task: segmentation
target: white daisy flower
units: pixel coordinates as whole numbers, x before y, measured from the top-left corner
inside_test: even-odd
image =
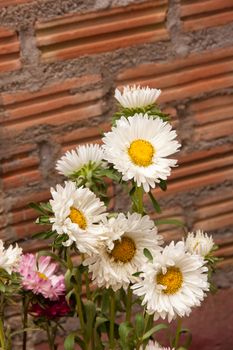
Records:
[[[123,93],[119,92],[121,91],[117,89],[115,91],[115,97],[122,107],[131,109],[140,108],[146,107],[155,103],[155,102],[161,94],[161,90],[157,89],[152,89],[154,88],[135,86],[135,85],[131,87],[127,86],[123,88]]]
[[[146,309],[149,314],[154,314],[154,321],[160,317],[164,320],[167,316],[169,322],[178,316],[183,317],[190,314],[191,308],[200,305],[205,296],[205,291],[209,291],[209,284],[207,280],[207,274],[208,270],[202,257],[197,255],[192,255],[185,250],[185,246],[183,242],[179,242],[176,244],[172,243],[164,248],[163,252],[154,256],[153,263],[149,262],[142,269],[143,273],[140,275],[141,281],[132,286],[135,294],[143,297],[142,305],[146,305]]]
[[[165,347],[161,347],[155,340],[155,342],[151,340],[150,340],[148,344],[146,345],[145,350],[175,350],[173,347],[173,349]],[[140,350],[143,350],[143,346],[142,347],[141,345]]]
[[[204,257],[209,254],[212,249],[214,245],[214,242],[212,236],[208,236],[207,234],[200,230],[196,230],[198,231],[194,234],[195,233],[188,233],[188,235],[185,241],[185,245],[188,252],[192,254],[196,254],[200,255]]]
[[[88,265],[89,270],[92,274],[92,278],[99,287],[103,286],[107,288],[111,287],[115,291],[122,287],[125,289],[129,286],[130,282],[134,282],[138,279],[132,275],[136,272],[140,271],[142,265],[147,259],[144,255],[143,250],[145,248],[149,249],[152,254],[157,254],[161,249],[158,245],[162,243],[161,238],[157,233],[157,229],[154,225],[153,221],[149,219],[149,216],[142,216],[136,213],[125,215],[121,213],[117,218],[111,218],[106,224],[106,228],[108,232],[108,238],[104,243],[106,244],[100,249],[99,254],[95,254],[85,260],[83,264]]]
[[[100,201],[93,192],[86,188],[81,187],[77,189],[73,182],[69,181],[70,182],[65,182],[65,186],[57,185],[55,189],[51,188],[51,193],[53,198],[50,202],[52,209],[54,213],[54,217],[50,219],[51,224],[53,222],[52,229],[60,235],[63,234],[67,234],[69,238],[64,244],[65,246],[69,246],[74,242],[81,253],[87,253],[96,252],[102,240],[106,239],[101,222],[106,216],[106,208],[103,202]]]
[[[5,250],[3,242],[4,241],[0,240],[0,268],[5,270],[8,274],[12,274],[12,272],[17,266],[21,258],[22,252],[22,248],[21,248],[16,244],[14,248],[13,245],[11,245],[6,249]]]
[[[123,180],[127,181],[132,179],[136,182],[138,187],[142,185],[145,191],[149,193],[150,187],[155,188],[155,183],[159,183],[161,179],[166,180],[171,172],[171,167],[175,166],[177,161],[173,159],[167,159],[168,156],[178,151],[180,144],[175,139],[177,135],[169,123],[163,121],[159,118],[154,119],[146,114],[140,113],[128,118],[122,117],[116,122],[116,126],[110,132],[106,133],[103,139],[104,157],[108,162],[113,163],[115,169],[123,174]]]
[[[67,151],[64,156],[62,156],[60,160],[57,161],[56,165],[56,169],[61,175],[69,176],[75,173],[80,171],[83,167],[91,165],[92,169],[97,167],[102,164],[103,156],[103,151],[102,147],[96,144],[88,144],[86,145],[77,146],[75,150]]]

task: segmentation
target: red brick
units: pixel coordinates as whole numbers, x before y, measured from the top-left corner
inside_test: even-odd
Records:
[[[189,106],[189,110],[195,122],[195,136],[194,141],[203,140],[210,140],[221,137],[227,136],[232,134],[231,129],[232,131],[233,126],[232,119],[233,116],[232,95],[227,95],[225,96],[220,96],[209,98],[200,102],[194,102]]]
[[[179,160],[178,164],[180,164],[178,168],[173,169],[172,174],[168,181],[168,192],[163,192],[159,190],[155,189],[156,196],[162,197],[179,192],[186,192],[199,187],[204,187],[213,184],[217,184],[227,180],[233,180],[233,159],[231,149],[231,143],[230,145],[215,147],[208,151],[197,151],[189,154],[177,156]]]
[[[80,93],[76,92],[76,89],[96,83],[101,79],[99,75],[94,75],[71,79],[51,84],[37,92],[20,91],[14,94],[6,93],[1,94],[1,99],[5,110],[0,117],[0,123],[2,124],[5,135],[12,137],[25,130],[30,127],[36,127],[43,124],[55,125],[61,125],[71,123],[75,121],[98,116],[102,114],[104,109],[104,102],[102,99],[104,92],[100,89]]]
[[[31,2],[36,0],[1,0],[0,3],[0,7],[6,7],[11,6],[18,5]]]
[[[39,189],[34,189],[36,190],[31,190],[30,193],[25,194],[25,193],[22,195],[15,196],[12,198],[11,199],[11,206],[12,210],[16,210],[21,209],[25,207],[31,202],[42,202],[47,201],[50,197],[50,193],[49,189],[40,191]]]
[[[223,49],[215,50],[199,53],[192,54],[185,58],[181,58],[171,61],[160,63],[153,63],[140,65],[133,68],[127,69],[119,73],[117,77],[117,83],[119,87],[128,84],[141,84],[139,85],[161,88],[163,92],[159,98],[159,102],[166,102],[176,100],[183,100],[184,98],[196,96],[202,93],[211,92],[223,88],[233,86],[233,48],[225,48]]]
[[[31,170],[22,172],[7,176],[2,179],[2,187],[4,191],[6,191],[15,188],[19,188],[19,187],[28,185],[38,183],[42,180],[42,177],[39,171],[40,170],[34,169],[36,170]]]
[[[75,148],[78,144],[93,143],[100,143],[100,139],[103,133],[103,132],[107,132],[110,128],[110,123],[103,123],[96,126],[79,128],[70,132],[69,133],[60,135],[61,136],[54,137],[54,141],[61,144],[62,148],[61,153],[63,153],[67,151],[68,150]]]
[[[32,155],[31,156],[19,157],[10,161],[6,160],[3,161],[1,165],[2,167],[2,173],[5,174],[17,171],[21,169],[30,168],[34,167],[39,165],[39,160],[38,156]]]
[[[19,69],[21,66],[20,58],[19,55],[20,47],[16,32],[10,29],[4,27],[0,27],[0,42],[1,40],[0,47],[0,73]]]
[[[190,3],[190,1],[186,0],[182,0],[181,5],[181,19],[183,22],[183,31],[193,31],[205,28],[217,26],[226,24],[232,22],[233,18],[233,5],[232,0],[204,0],[206,1],[199,0]]]
[[[157,0],[156,2],[152,1],[147,1],[141,4],[122,7],[84,14],[70,15],[49,21],[37,22],[36,27],[37,46],[42,50],[42,60],[48,62],[59,60],[68,59],[84,55],[116,50],[117,49],[142,43],[161,40],[168,39],[168,33],[165,25],[167,5],[167,0]]]

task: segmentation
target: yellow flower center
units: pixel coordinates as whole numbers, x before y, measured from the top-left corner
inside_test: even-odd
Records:
[[[86,229],[87,226],[87,222],[85,217],[81,211],[73,207],[70,208],[70,213],[69,217],[73,223],[74,223],[78,224],[81,229]]]
[[[113,257],[116,262],[120,261],[124,263],[125,263],[132,260],[131,259],[134,257],[136,251],[136,247],[134,242],[131,238],[127,237],[122,237],[122,239],[120,240],[115,241],[113,250],[109,253],[111,257]]]
[[[175,267],[170,267],[166,270],[168,271],[164,274],[161,272],[157,275],[156,280],[157,278],[157,283],[166,287],[167,288],[163,290],[163,293],[168,294],[174,294],[181,288],[183,281],[183,277],[181,272],[179,268]]]
[[[131,159],[134,164],[139,166],[146,167],[152,164],[152,160],[155,152],[153,145],[149,142],[145,140],[139,139],[133,141],[128,149],[128,153]]]
[[[39,277],[40,278],[46,281],[48,280],[48,278],[44,273],[38,272],[37,273]]]

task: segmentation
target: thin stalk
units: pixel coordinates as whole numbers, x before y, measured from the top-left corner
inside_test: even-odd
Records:
[[[86,295],[88,300],[91,300],[91,294],[89,282],[89,277],[88,272],[86,269],[84,272],[85,283],[86,289]],[[83,253],[82,255],[82,262],[83,262],[85,258]]]
[[[131,321],[131,317],[132,301],[132,291],[129,285],[127,293],[126,309],[126,321],[130,322]]]
[[[48,320],[46,323],[46,329],[48,341],[49,346],[50,350],[56,350],[54,342],[55,338],[52,334],[51,336],[50,330],[50,326]]]
[[[84,335],[85,329],[85,325],[83,313],[82,308],[80,293],[79,288],[76,286],[74,286],[74,290],[76,299],[77,312],[79,317],[81,329],[82,329]]]
[[[138,341],[136,345],[136,350],[140,350],[141,344],[142,344],[142,340],[141,340],[144,334],[146,333],[148,326],[149,320],[150,322],[151,315],[150,315],[147,313],[146,312],[144,324],[143,334],[142,336]]]
[[[180,318],[178,318],[177,323],[176,334],[174,342],[174,348],[177,349],[178,349],[179,341],[180,337],[180,333],[182,324],[182,319]]]
[[[23,340],[22,349],[25,350],[27,349],[27,330],[25,330],[28,326],[28,309],[29,301],[25,293],[23,296],[22,302],[23,314],[23,330],[24,328],[23,335]]]
[[[115,319],[115,296],[113,291],[111,291],[110,306],[110,330],[109,341],[110,349],[115,349],[114,331]]]
[[[1,349],[4,350],[5,350],[5,339],[4,326],[2,316],[0,319],[0,339]]]
[[[139,214],[143,214],[144,210],[143,205],[143,188],[141,187],[136,187],[134,195],[135,201],[133,207],[133,211],[139,213]]]
[[[0,300],[0,338],[1,348],[4,350],[5,350],[6,343],[4,327],[4,295],[5,294],[1,293]]]

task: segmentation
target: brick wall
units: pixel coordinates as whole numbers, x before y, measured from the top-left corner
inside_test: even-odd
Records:
[[[219,254],[225,258],[216,282],[223,288],[232,287],[232,277],[229,270],[233,263],[233,196],[232,192],[233,176],[232,134],[233,124],[233,0],[158,0],[148,1],[126,0],[36,0],[0,0],[0,158],[1,162],[0,227],[0,238],[18,241],[26,250],[33,251],[44,246],[44,242],[31,241],[31,235],[41,229],[34,224],[36,213],[27,207],[29,201],[46,201],[49,197],[49,187],[63,180],[54,170],[55,161],[67,150],[79,143],[99,142],[101,133],[109,129],[109,121],[114,109],[113,95],[115,87],[137,83],[163,89],[163,93],[159,101],[162,107],[172,115],[172,121],[178,132],[183,148],[179,155],[179,167],[174,170],[169,182],[169,194],[154,191],[161,201],[163,210],[161,216],[185,219],[190,229],[200,227],[213,234],[220,245]],[[178,229],[168,226],[160,228],[166,239],[177,238],[182,235]],[[122,205],[118,196],[115,201],[118,208]],[[222,345],[221,350],[231,349]],[[230,288],[227,293],[233,295]]]

